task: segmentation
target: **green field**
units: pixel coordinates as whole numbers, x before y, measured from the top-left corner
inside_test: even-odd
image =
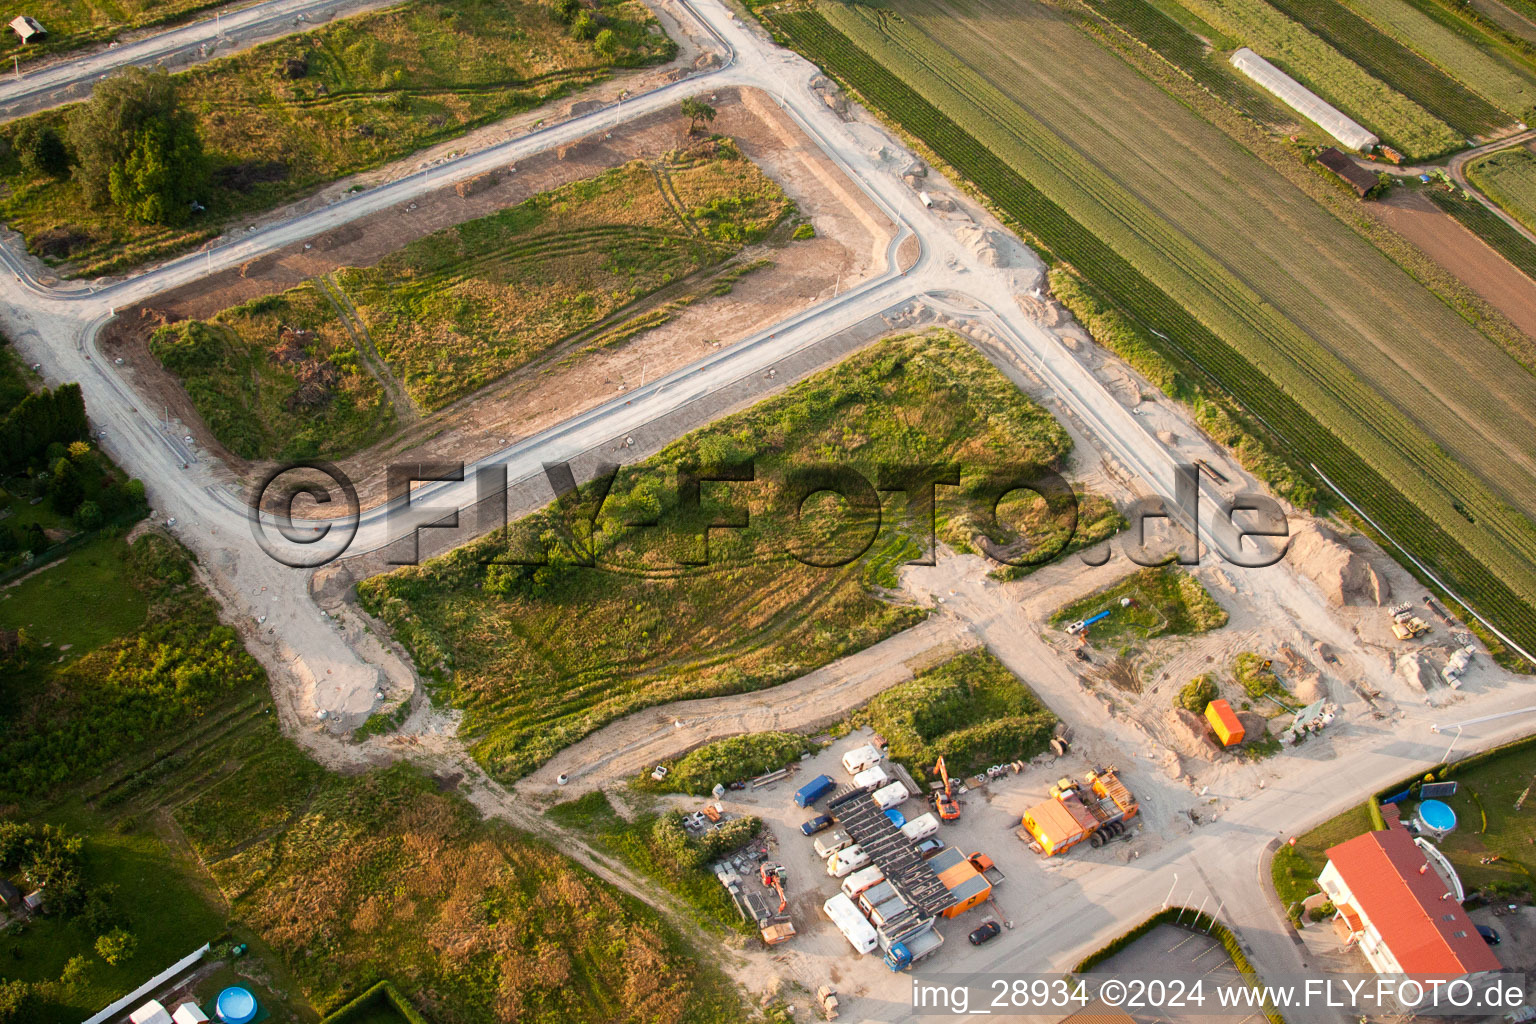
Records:
[[[1027,685],[987,650],[981,648],[917,673],[912,680],[888,688],[851,716],[854,725],[869,725],[886,738],[888,756],[906,766],[918,782],[932,778],[938,758],[943,756],[948,773],[957,778],[985,771],[991,765],[1031,759],[1046,749],[1058,720]]]
[[[676,48],[666,36],[647,31],[656,21],[638,0],[606,0],[597,8],[616,41],[609,57],[599,53],[592,42],[577,40],[542,4],[528,0],[424,0],[340,21],[174,75],[181,104],[194,115],[214,172],[203,212],[182,228],[133,223],[109,208],[89,208],[78,182],[25,172],[7,146],[0,179],[10,193],[0,202],[0,215],[26,237],[29,250],[85,276],[114,272],[185,250],[219,233],[230,221],[295,198],[337,178],[379,166],[599,81],[616,68],[669,60]],[[0,137],[12,141],[27,123],[63,124],[71,107],[5,125]],[[289,62],[303,73],[289,78]]]
[[[1085,620],[1102,611],[1111,610],[1110,616],[1092,625],[1087,631],[1089,641],[1093,646],[1108,647],[1129,639],[1147,640],[1162,636],[1186,636],[1218,629],[1226,624],[1228,616],[1195,577],[1184,571],[1170,567],[1142,569],[1101,590],[1063,606],[1050,616],[1051,625],[1058,627]],[[1125,598],[1132,602],[1127,608],[1120,605]]]
[[[1032,5],[1027,19],[992,5],[959,10],[912,0],[893,13],[866,5],[763,8],[770,23],[971,180],[1037,245],[1082,274],[1106,301],[1160,336],[1155,344],[1234,400],[1303,467],[1315,464],[1477,608],[1528,643],[1536,642],[1536,528],[1510,504],[1529,507],[1536,488],[1528,456],[1507,440],[1536,431],[1536,424],[1510,432],[1536,408],[1536,382],[1506,354],[1286,178],[1103,51],[1077,28]],[[986,54],[969,68],[960,55]]]
[[[246,5],[242,3],[226,3],[222,0],[29,0],[25,3],[13,2],[0,6],[0,24],[6,24],[19,14],[27,14],[39,21],[48,31],[47,39],[23,45],[16,34],[8,30],[0,38],[0,59],[8,63],[20,56],[23,66],[39,57],[113,39],[128,30],[192,20],[197,13],[223,6],[226,11]]]
[[[1536,231],[1536,153],[1525,146],[1499,151],[1479,158],[1467,165],[1466,174],[1468,181],[1530,230]]]
[[[493,536],[426,564],[366,580],[358,589],[364,608],[384,621],[436,682],[437,699],[466,711],[461,730],[477,759],[499,778],[516,778],[607,722],[644,707],[682,699],[761,689],[794,678],[911,625],[926,614],[916,607],[886,603],[875,588],[893,584],[892,566],[915,555],[899,495],[888,497],[877,529],[867,505],[843,517],[830,496],[805,502],[802,519],[780,506],[780,480],[814,462],[851,465],[873,480],[880,464],[958,462],[967,475],[955,506],[940,487],[940,516],[972,503],[986,468],[1032,463],[1059,466],[1071,445],[1065,430],[981,356],[954,335],[940,333],[883,341],[775,397],[671,444],[654,458],[619,472],[592,537],[597,569],[571,565],[569,557],[538,569],[481,563],[506,545]],[[727,466],[749,456],[756,459],[756,483],[703,485],[706,510],[748,509],[748,528],[712,532],[707,565],[682,564],[703,559],[696,527],[679,506],[671,477],[674,466]],[[557,521],[548,510],[533,519],[535,536],[555,528]],[[625,526],[655,518],[656,530]]]
[[[701,296],[728,292],[735,280],[767,262],[739,256],[745,247],[763,240],[791,209],[788,199],[729,139],[713,139],[654,162],[637,161],[539,195],[497,213],[428,235],[366,268],[345,268],[284,292],[222,311],[207,321],[184,321],[158,329],[150,348],[177,375],[218,441],[243,458],[340,457],[389,435],[402,419],[441,408],[518,368],[567,354],[616,345],[661,324]]]
[[[817,744],[802,734],[769,731],[730,737],[706,744],[678,758],[661,762],[669,770],[665,779],[659,782],[651,778],[649,769],[634,781],[635,788],[646,791],[683,793],[701,796],[708,796],[716,784],[727,784],[779,769],[798,761],[801,755],[818,749]]]
[[[1491,98],[1469,90],[1469,79],[1481,71],[1502,82],[1496,67],[1484,67],[1491,62],[1479,52],[1468,66],[1456,63],[1436,65],[1392,36],[1390,27],[1380,27],[1338,0],[1270,0],[1277,9],[1301,23],[1371,75],[1397,89],[1467,137],[1485,136],[1497,129],[1513,126],[1523,107],[1501,101],[1508,90],[1496,88]],[[1412,13],[1400,0],[1384,0],[1388,4]]]

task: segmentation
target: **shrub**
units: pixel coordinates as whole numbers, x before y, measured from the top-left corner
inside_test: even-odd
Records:
[[[1209,674],[1202,674],[1185,685],[1174,700],[1175,705],[1198,714],[1203,714],[1210,702],[1219,697],[1219,690],[1216,683]]]
[[[781,768],[799,758],[801,754],[815,749],[815,745],[802,735],[780,732],[764,732],[731,737],[698,748],[668,766],[671,771],[661,784],[642,779],[643,787],[704,796],[718,783],[727,783]]]
[[[137,941],[135,936],[121,927],[118,927],[96,939],[95,950],[108,965],[115,965],[131,957],[136,949]]]
[[[813,225],[808,221],[797,226],[792,234],[792,238],[796,240],[807,240],[815,237],[816,233]]]
[[[53,126],[28,122],[18,134],[16,141],[16,153],[23,167],[33,172],[59,178],[65,177],[69,170],[69,155],[62,138]]]

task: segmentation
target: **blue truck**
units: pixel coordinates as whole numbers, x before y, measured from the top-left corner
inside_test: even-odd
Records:
[[[824,774],[818,776],[799,789],[794,795],[794,803],[803,809],[812,806],[819,800],[834,790],[837,784],[830,776]]]

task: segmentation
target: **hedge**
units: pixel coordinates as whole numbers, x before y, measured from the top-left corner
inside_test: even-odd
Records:
[[[1251,983],[1257,983],[1257,973],[1232,931],[1209,915],[1180,906],[1166,907],[1085,957],[1074,967],[1072,973],[1082,974],[1116,954],[1161,924],[1170,924],[1214,936],[1218,939],[1240,973]],[[1270,1024],[1285,1024],[1284,1018],[1271,1006],[1266,1006],[1264,1013]],[[1186,914],[1192,915],[1188,922],[1182,920]]]
[[[426,1018],[420,1014],[389,980],[381,980],[354,999],[323,1019],[320,1024],[344,1024],[361,1018],[364,1013],[375,1008],[381,1001],[386,1002],[409,1024],[429,1024]]]

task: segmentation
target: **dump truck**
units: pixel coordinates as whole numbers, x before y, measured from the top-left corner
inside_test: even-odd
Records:
[[[938,831],[939,825],[937,817],[931,811],[909,821],[901,827],[901,832],[912,842],[919,842],[933,835]]]
[[[908,970],[916,963],[934,954],[944,943],[943,935],[930,925],[890,943],[885,950],[883,961],[892,972]]]
[[[799,789],[794,795],[794,801],[797,806],[804,808],[810,807],[835,789],[837,784],[831,777],[824,774],[816,777]]]
[[[847,896],[840,893],[823,902],[823,911],[850,943],[856,952],[861,955],[869,953],[877,947],[878,939],[875,929]]]
[[[827,862],[827,872],[830,877],[842,878],[853,872],[869,864],[870,858],[860,846],[855,844],[837,852]]]
[[[1064,852],[1086,839],[1095,848],[1122,833],[1139,809],[1132,794],[1119,779],[1115,768],[1092,770],[1085,775],[1086,786],[1065,777],[1052,787],[1050,799],[1032,807],[1024,814],[1018,835],[1044,856],[1054,856]]]
[[[1405,602],[1391,608],[1392,620],[1392,630],[1395,636],[1401,640],[1414,639],[1428,633],[1431,627],[1428,623],[1413,612],[1412,607],[1409,603]]]
[[[819,857],[826,858],[839,850],[851,845],[853,839],[844,831],[839,829],[818,837],[814,841],[813,846]]]

